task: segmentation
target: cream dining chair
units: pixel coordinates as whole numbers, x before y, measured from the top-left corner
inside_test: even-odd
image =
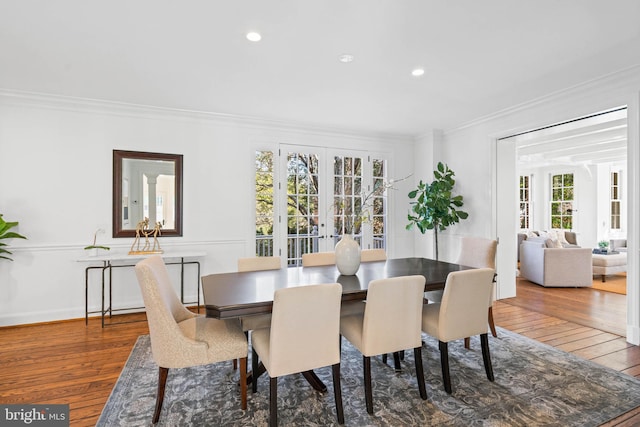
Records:
[[[386,261],[387,257],[386,253],[384,249],[362,249],[361,252],[361,262],[369,262],[382,261]]]
[[[239,258],[237,262],[237,268],[238,272],[260,271],[269,270],[276,270],[281,268],[281,258],[278,256],[259,256],[251,257]]]
[[[267,256],[263,257],[249,257],[239,258],[237,262],[237,268],[238,272],[247,272],[260,271],[277,270],[281,268],[281,258],[278,256]],[[262,314],[260,315],[245,316],[240,318],[241,326],[246,335],[249,339],[249,332],[256,329],[269,327],[271,322],[271,314]],[[233,364],[235,370],[237,367],[237,361],[234,359]]]
[[[482,268],[480,269],[466,270],[449,273],[441,302],[423,305],[422,322],[422,330],[439,341],[442,373],[445,391],[450,394],[452,390],[449,370],[448,343],[455,340],[472,336],[480,335],[483,359],[487,377],[490,381],[494,380],[490,357],[487,331],[486,308],[491,298],[494,270],[490,268]]]
[[[477,268],[490,268],[495,270],[495,261],[497,246],[497,240],[474,237],[463,237],[461,241],[461,248],[457,259],[455,263],[461,265]],[[493,317],[493,297],[495,293],[495,284],[492,290],[492,298],[488,306],[488,311],[487,320],[493,336],[497,338],[497,333]],[[425,299],[434,302],[440,302],[442,299],[443,290],[433,291],[425,292]],[[469,339],[465,337],[465,347],[469,348]]]
[[[238,259],[238,272],[266,271],[271,270],[277,270],[281,268],[281,258],[278,256],[271,256],[269,257],[256,257],[242,258]],[[247,316],[240,318],[242,326],[244,332],[271,326],[270,325],[271,319],[271,314]]]
[[[335,256],[335,252],[316,252],[314,253],[307,253],[302,255],[302,266],[305,267],[322,266],[331,265],[335,265],[336,261]]]
[[[260,358],[270,378],[270,426],[277,426],[277,379],[282,376],[297,373],[303,373],[321,367],[332,366],[334,394],[338,422],[343,425],[344,419],[340,381],[340,337],[339,333],[342,286],[337,283],[332,283],[279,289],[275,291],[273,305],[271,327],[252,331],[252,346],[253,350],[252,365],[253,373],[258,371],[258,357]],[[254,374],[252,388],[256,391],[258,378]]]
[[[422,299],[425,283],[425,277],[418,275],[374,280],[369,283],[364,313],[341,317],[340,334],[362,353],[363,358],[365,397],[367,412],[373,415],[373,408],[371,370],[370,357],[403,351],[410,348],[414,349],[415,368],[420,396],[423,400],[427,399],[424,377],[421,348],[422,344],[421,337]]]
[[[241,408],[245,411],[247,404],[247,363],[248,343],[238,320],[219,320],[197,315],[186,309],[180,301],[171,283],[165,264],[160,256],[152,256],[137,263],[135,270],[144,301],[150,334],[152,355],[155,362],[159,367],[157,398],[152,422],[157,424],[162,408],[167,378],[169,369],[206,365],[229,360],[240,359],[240,382]]]

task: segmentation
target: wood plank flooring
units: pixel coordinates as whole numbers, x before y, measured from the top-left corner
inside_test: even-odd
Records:
[[[69,403],[72,426],[94,426],[138,336],[149,332],[143,313],[113,317],[119,321],[144,320],[101,328],[99,319],[90,319],[88,327],[84,323],[84,319],[44,324],[0,328],[0,403]],[[550,290],[522,281],[518,285],[518,297],[495,302],[494,316],[497,325],[633,376],[640,377],[640,348],[627,343],[624,338],[626,301],[624,296],[588,289]],[[640,425],[640,410],[635,410],[611,422],[606,426],[623,426]]]

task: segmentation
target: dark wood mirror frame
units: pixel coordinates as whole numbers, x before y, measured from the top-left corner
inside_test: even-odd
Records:
[[[182,185],[183,155],[116,150],[113,150],[113,192],[112,196],[113,204],[112,221],[114,238],[121,237],[135,237],[135,233],[136,224],[132,224],[129,228],[123,228],[123,183],[123,162],[125,159],[142,160],[156,160],[173,162],[175,167],[175,200],[174,213],[175,227],[168,229],[163,228],[161,231],[161,236],[182,236]]]

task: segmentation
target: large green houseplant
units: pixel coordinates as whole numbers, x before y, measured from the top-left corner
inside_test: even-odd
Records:
[[[2,241],[5,240],[15,238],[20,238],[25,239],[27,238],[15,232],[8,231],[12,228],[18,225],[18,222],[7,222],[2,218],[2,214],[0,214],[0,259],[5,259],[13,261],[7,255],[13,254],[6,248],[8,244]]]
[[[463,197],[459,195],[453,195],[453,189],[455,184],[454,173],[447,165],[439,162],[434,173],[434,180],[430,183],[424,183],[421,179],[417,188],[409,193],[411,209],[408,215],[409,224],[405,228],[409,230],[416,226],[423,235],[428,230],[434,230],[436,260],[439,260],[438,241],[438,231],[443,231],[449,226],[467,218],[468,213],[458,209],[463,206]]]

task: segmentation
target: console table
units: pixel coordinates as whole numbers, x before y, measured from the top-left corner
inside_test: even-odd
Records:
[[[76,261],[90,264],[85,269],[85,325],[88,325],[88,318],[89,314],[100,313],[102,326],[105,327],[105,316],[108,312],[110,319],[114,311],[119,311],[141,309],[145,307],[113,308],[112,299],[112,270],[115,268],[131,268],[135,266],[137,262],[152,255],[137,255],[119,254],[115,253],[92,257],[88,256],[79,259]],[[165,261],[165,265],[180,265],[180,299],[183,304],[191,304],[196,303],[199,311],[200,307],[200,262],[192,259],[204,257],[206,252],[181,252],[177,251],[159,254]],[[88,307],[89,289],[89,272],[92,270],[101,270],[102,301],[101,310],[93,311],[89,311]],[[185,265],[197,265],[197,301],[189,302],[184,302],[184,271]],[[108,306],[105,308],[105,288],[108,288]],[[104,278],[107,274],[108,278]]]

